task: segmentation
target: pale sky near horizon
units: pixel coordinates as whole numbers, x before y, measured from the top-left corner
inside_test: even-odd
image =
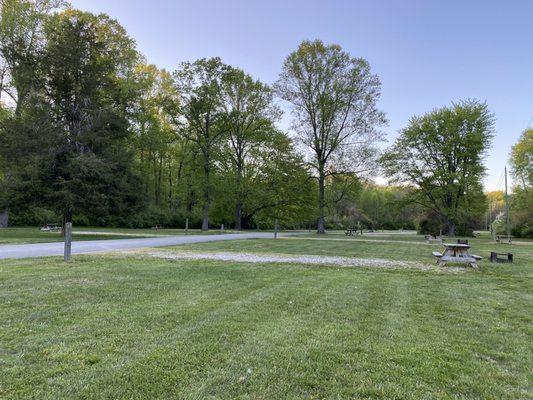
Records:
[[[390,124],[383,129],[390,144],[412,116],[421,114],[462,99],[475,98],[486,102],[496,117],[495,136],[486,164],[489,171],[484,183],[487,190],[503,189],[503,172],[512,146],[527,127],[533,125],[533,0],[448,0],[444,1],[400,0],[332,0],[328,1],[302,0],[272,0],[268,1],[234,0],[173,1],[169,0],[69,0],[75,8],[97,13],[103,12],[118,20],[135,40],[148,62],[169,70],[175,70],[180,62],[218,55],[225,62],[241,68],[266,83],[272,83],[277,79],[283,60],[302,40],[321,38],[324,42],[339,44],[353,56],[362,57],[370,62],[373,72],[378,74],[382,83],[381,109],[386,112]]]

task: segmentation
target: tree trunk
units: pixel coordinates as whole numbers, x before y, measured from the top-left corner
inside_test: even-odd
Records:
[[[8,222],[9,216],[8,211],[7,209],[0,213],[0,228],[7,228],[8,226]]]
[[[242,230],[242,203],[238,201],[236,205],[236,220],[235,229],[238,230]]]
[[[325,221],[324,217],[325,199],[325,176],[324,171],[322,165],[319,170],[319,175],[318,184],[319,188],[318,203],[318,208],[317,231],[318,234],[325,234]]]
[[[209,228],[209,205],[208,203],[204,203],[203,210],[202,229],[202,231],[207,231]]]
[[[169,185],[168,194],[168,210],[171,211],[173,210],[173,189],[172,172],[172,168],[170,159],[169,157],[168,164],[168,187]]]
[[[240,159],[237,164],[236,189],[236,219],[235,230],[242,230],[242,204],[243,206],[242,199],[243,196],[242,191],[242,164]]]
[[[72,212],[71,210],[67,210],[63,213],[62,228],[61,233],[63,237],[65,234],[65,227],[67,222],[72,222]]]
[[[208,158],[204,165],[204,191],[203,195],[204,199],[203,209],[202,230],[206,232],[209,228],[209,214],[210,192],[210,168]]]
[[[449,222],[448,225],[448,235],[451,237],[455,237],[456,233],[456,224],[452,222]]]
[[[157,160],[155,156],[154,158],[154,162],[155,182],[155,203],[157,207],[161,207],[161,203],[162,181],[162,162],[163,158],[161,154],[159,154],[159,160]]]

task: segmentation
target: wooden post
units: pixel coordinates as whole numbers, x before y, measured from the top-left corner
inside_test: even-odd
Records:
[[[65,240],[64,251],[64,261],[68,262],[70,260],[71,256],[71,252],[72,232],[72,222],[68,222],[66,223],[65,224],[65,229],[64,236]]]
[[[188,232],[189,220],[190,219],[186,218],[185,225],[185,234],[189,233]]]
[[[277,217],[275,220],[274,235],[274,239],[277,239],[279,226]]]
[[[224,224],[221,224],[221,233],[225,232],[224,231]]]

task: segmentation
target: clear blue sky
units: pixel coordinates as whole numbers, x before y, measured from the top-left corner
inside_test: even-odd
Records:
[[[164,0],[70,0],[74,7],[93,12],[104,12],[116,19],[125,27],[149,62],[173,71],[179,62],[218,55],[226,62],[239,67],[267,83],[273,83],[278,76],[283,60],[302,40],[319,38],[328,43],[337,43],[354,56],[366,58],[382,81],[381,108],[387,113],[390,123],[385,129],[387,140],[392,141],[411,116],[420,114],[461,99],[476,98],[485,101],[496,116],[496,136],[487,161],[488,171],[486,189],[502,189],[502,173],[512,146],[533,118],[533,0],[453,0],[336,1],[292,0],[235,0],[231,1],[201,0],[178,1]]]

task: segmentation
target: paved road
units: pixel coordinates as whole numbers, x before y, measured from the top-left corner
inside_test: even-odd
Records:
[[[147,247],[160,247],[184,244],[206,242],[241,239],[273,238],[273,233],[252,232],[254,233],[224,234],[202,235],[180,236],[155,237],[132,239],[97,240],[87,241],[77,241],[72,243],[72,254],[83,254],[107,251],[133,249]],[[15,258],[25,258],[63,255],[64,245],[61,241],[53,243],[44,243],[13,245],[0,245],[0,259]],[[290,235],[290,233],[284,235]]]

